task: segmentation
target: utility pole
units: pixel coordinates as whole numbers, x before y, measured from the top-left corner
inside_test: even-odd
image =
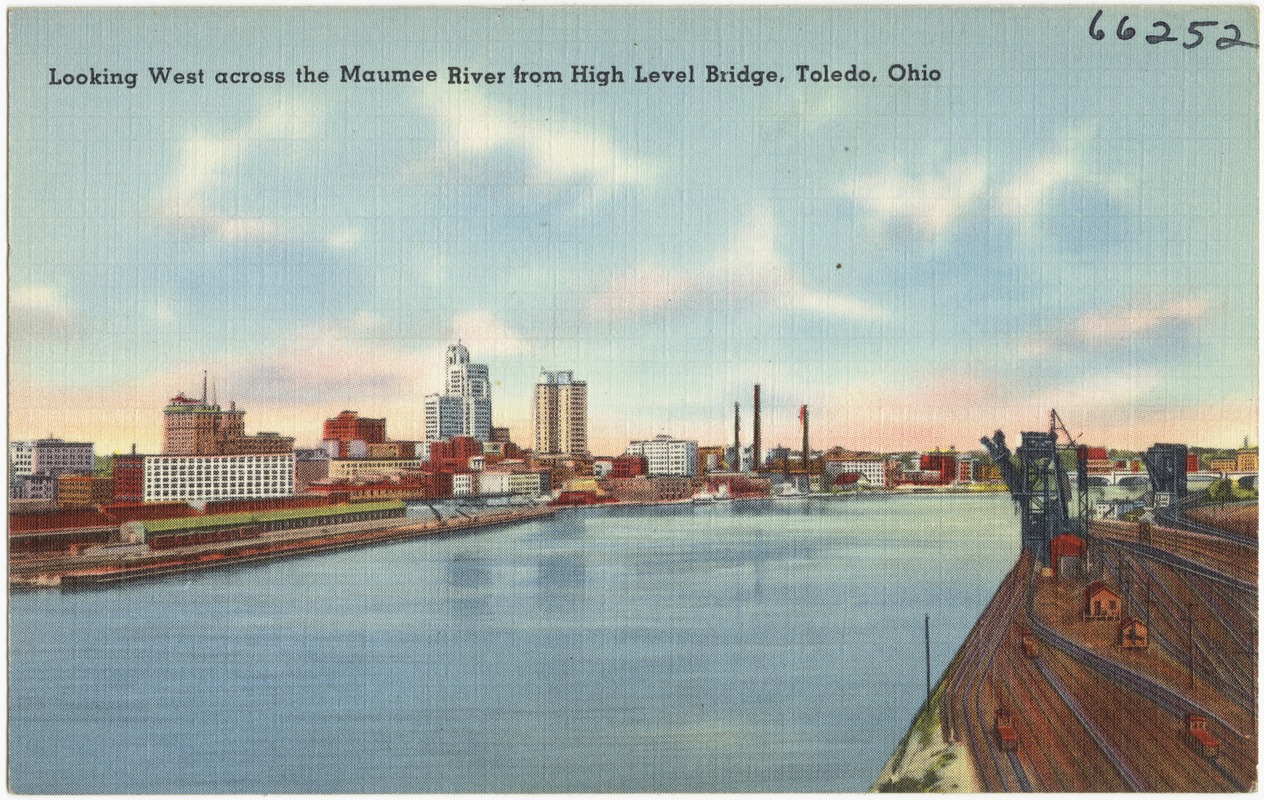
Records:
[[[1193,657],[1193,638],[1192,634],[1193,626],[1193,609],[1195,604],[1188,601],[1187,606],[1188,620],[1187,627],[1188,669],[1189,686],[1191,690],[1195,688],[1194,678]]]
[[[1249,654],[1252,672],[1252,678],[1250,686],[1251,702],[1250,700],[1251,730],[1244,738],[1254,739],[1257,728],[1257,693],[1258,671],[1256,644],[1257,632],[1256,624],[1252,623],[1251,628],[1251,636],[1248,648],[1238,648],[1237,653]]]
[[[1150,628],[1150,604],[1151,582],[1151,577],[1147,573],[1146,580],[1145,620],[1147,631],[1148,632]]]
[[[930,656],[929,614],[927,613],[925,617],[925,643],[926,665],[926,689],[927,703],[929,704],[931,696],[931,679]]]

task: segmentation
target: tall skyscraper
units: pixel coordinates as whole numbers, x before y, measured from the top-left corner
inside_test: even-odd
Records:
[[[587,386],[585,381],[574,381],[572,371],[542,372],[535,389],[533,408],[534,414],[534,451],[537,456],[548,455],[587,456]]]
[[[446,380],[445,393],[426,396],[426,441],[436,441],[456,436],[469,436],[481,442],[490,441],[492,414],[489,372],[486,365],[471,364],[468,350],[459,342],[448,347],[446,358]]]

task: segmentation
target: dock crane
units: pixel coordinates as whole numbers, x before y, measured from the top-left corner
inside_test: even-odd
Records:
[[[1071,531],[1084,538],[1087,534],[1088,499],[1087,449],[1070,436],[1056,410],[1051,410],[1049,431],[1022,431],[1020,445],[1013,454],[1007,446],[1003,432],[998,429],[992,438],[984,437],[980,440],[994,461],[1022,515],[1022,545],[1042,566],[1050,566],[1049,545],[1055,537]],[[1078,496],[1077,519],[1070,516],[1071,485],[1066,471],[1061,464],[1059,450],[1075,450]],[[1067,444],[1059,448],[1059,432],[1067,439]]]

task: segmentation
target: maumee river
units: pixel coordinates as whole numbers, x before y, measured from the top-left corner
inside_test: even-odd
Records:
[[[924,613],[931,615],[931,668],[936,681],[1018,553],[1018,523],[1007,495],[877,497],[567,511],[550,520],[86,591],[10,594],[9,786],[19,793],[239,793],[865,791],[905,731],[925,694]]]

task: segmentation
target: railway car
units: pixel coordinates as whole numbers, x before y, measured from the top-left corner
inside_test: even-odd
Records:
[[[1038,655],[1038,649],[1034,637],[1028,633],[1022,636],[1021,641],[1024,654],[1029,658],[1036,658]]]
[[[1185,716],[1185,737],[1188,745],[1199,755],[1208,760],[1217,760],[1219,752],[1219,743],[1217,739],[1207,728],[1207,719],[1203,716],[1187,712]]]
[[[1013,727],[1012,717],[1008,709],[1001,707],[996,710],[994,727],[998,747],[1003,751],[1016,752],[1019,746],[1019,742]]]

